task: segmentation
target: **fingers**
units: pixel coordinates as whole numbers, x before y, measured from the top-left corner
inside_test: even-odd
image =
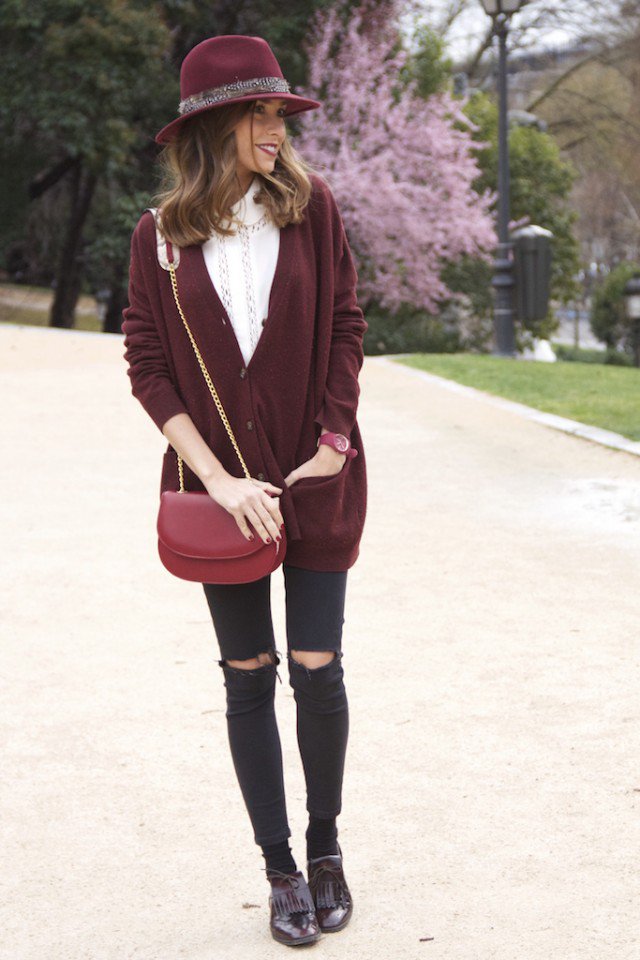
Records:
[[[255,537],[248,524],[245,519],[244,515],[237,515],[233,513],[239,528],[243,535],[247,540],[255,540]]]
[[[281,531],[279,525],[268,511],[250,507],[246,512],[247,518],[253,526],[257,533],[265,543],[281,538]]]
[[[314,469],[312,461],[308,461],[291,471],[284,480],[285,484],[290,487],[297,482],[307,477],[313,477],[332,476],[338,474],[342,469],[342,465],[338,464],[338,469],[327,470],[327,465],[324,461],[318,470],[317,461]]]
[[[279,495],[270,496],[268,491],[263,491],[267,496],[260,499],[249,502],[257,511],[264,523],[268,523],[271,519],[276,528],[275,535],[279,535],[280,529],[284,522],[284,519],[280,510],[280,499]],[[277,490],[280,488],[273,488]]]
[[[252,477],[251,482],[267,492],[272,492],[278,495],[282,493],[282,488],[279,487],[267,481],[262,481]]]
[[[237,523],[244,536],[248,539],[253,539],[253,534],[249,523],[253,525],[255,531],[265,543],[275,540],[281,536],[281,529],[284,524],[284,520],[279,505],[280,499],[277,493],[282,490],[269,482],[255,481],[251,478],[255,486],[259,486],[259,490],[250,490],[243,502],[233,512]]]

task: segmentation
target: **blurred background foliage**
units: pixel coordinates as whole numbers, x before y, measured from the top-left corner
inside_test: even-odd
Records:
[[[330,6],[329,0],[247,0],[198,3],[193,0],[5,0],[0,7],[0,155],[4,175],[0,184],[0,268],[5,282],[53,290],[45,322],[65,328],[81,322],[77,308],[81,295],[99,296],[102,330],[118,332],[126,296],[130,233],[156,187],[154,132],[175,115],[179,94],[179,65],[190,48],[208,36],[237,33],[266,37],[294,90],[307,84],[307,45],[315,12]],[[526,50],[527,23],[517,24],[513,37],[514,96],[536,115],[523,122],[513,110],[510,133],[512,221],[537,223],[553,231],[552,309],[546,319],[524,334],[551,337],[563,305],[572,304],[592,309],[592,333],[612,349],[629,350],[622,313],[622,282],[639,258],[640,173],[637,162],[640,113],[640,12],[622,0],[611,0],[624,16],[624,31],[608,7],[600,24],[595,3],[586,11],[572,0],[562,8],[565,21],[573,10],[585,39],[565,56],[542,60]],[[440,17],[427,15],[425,6],[384,0],[366,0],[368,30],[383,29],[413,8],[413,22],[404,21],[396,42],[411,54],[398,79],[400,87],[414,80],[422,98],[447,90],[458,96],[474,131],[481,174],[475,187],[480,192],[497,188],[497,121],[490,33],[485,33],[466,59],[451,55],[448,31],[468,6],[467,0],[442,0]],[[367,352],[488,350],[492,334],[491,264],[462,255],[457,262],[443,264],[442,279],[456,295],[431,315],[408,303],[391,312],[373,303],[368,308]],[[345,22],[361,4],[342,0],[339,11]],[[553,5],[538,3],[538,22],[555,17]],[[297,126],[293,116],[288,127],[295,141]]]

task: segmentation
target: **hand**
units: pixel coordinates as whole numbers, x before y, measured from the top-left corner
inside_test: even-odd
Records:
[[[324,443],[318,449],[317,453],[311,458],[289,473],[284,482],[289,487],[299,480],[311,476],[331,476],[340,472],[347,458],[347,454],[342,454]]]
[[[244,536],[250,540],[255,538],[247,522],[251,523],[265,544],[270,536],[272,542],[281,537],[281,528],[284,522],[279,505],[279,495],[283,490],[269,482],[251,478],[236,478],[227,473],[204,483],[209,495],[235,517],[237,523]]]

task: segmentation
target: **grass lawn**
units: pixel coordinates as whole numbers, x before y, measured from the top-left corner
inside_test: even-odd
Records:
[[[640,369],[601,364],[558,361],[554,363],[518,360],[487,355],[453,354],[411,354],[396,361],[538,409],[616,432],[635,441],[640,440]]]

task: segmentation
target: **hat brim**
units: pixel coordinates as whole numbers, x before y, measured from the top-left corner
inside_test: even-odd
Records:
[[[155,136],[155,142],[162,144],[168,143],[175,137],[176,133],[185,120],[211,109],[231,103],[244,102],[259,99],[280,99],[288,101],[286,116],[288,116],[312,109],[316,109],[322,106],[320,102],[293,94],[277,93],[266,93],[259,95],[254,94],[239,97],[213,104],[209,104],[178,117],[162,128]]]

